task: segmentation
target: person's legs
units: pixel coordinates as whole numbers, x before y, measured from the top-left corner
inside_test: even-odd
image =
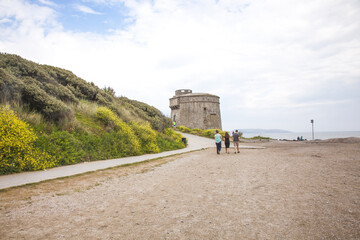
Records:
[[[221,141],[220,143],[216,143],[217,150],[217,154],[220,154],[221,148]]]
[[[234,141],[234,153],[238,152],[239,154],[239,142],[238,141]]]

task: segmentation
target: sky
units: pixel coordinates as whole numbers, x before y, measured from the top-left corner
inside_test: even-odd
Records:
[[[67,69],[88,82],[93,82],[101,88],[112,87],[118,95],[144,102],[161,110],[166,116],[170,116],[169,100],[177,89],[190,89],[196,93],[209,93],[219,96],[223,130],[258,128],[265,129],[282,129],[297,132],[312,132],[310,120],[314,119],[315,131],[360,131],[360,0],[354,0],[146,0],[0,0],[0,52],[12,53],[37,63],[50,65]]]

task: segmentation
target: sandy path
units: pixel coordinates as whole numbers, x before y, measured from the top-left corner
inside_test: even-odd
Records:
[[[360,141],[342,143],[334,142],[326,142],[314,144],[302,142],[278,142],[260,143],[267,149],[245,149],[239,154],[226,154],[216,155],[214,148],[185,154],[128,167],[123,167],[27,186],[0,191],[0,239],[209,239],[360,239]]]

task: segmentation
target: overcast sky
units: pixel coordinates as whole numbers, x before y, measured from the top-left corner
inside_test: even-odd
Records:
[[[239,128],[283,129],[293,131],[311,131],[310,119],[314,119],[316,131],[360,131],[360,0],[158,0],[0,0],[0,51],[19,55],[35,62],[65,68],[89,82],[93,82],[101,88],[106,86],[113,88],[118,96],[124,96],[147,103],[161,110],[165,115],[170,116],[169,100],[177,89],[191,89],[195,92],[216,94],[219,98],[224,131]]]

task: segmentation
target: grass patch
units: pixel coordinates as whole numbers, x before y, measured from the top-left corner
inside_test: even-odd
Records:
[[[272,138],[268,137],[259,136],[255,136],[251,138],[247,138],[245,139],[252,140],[269,140]]]

